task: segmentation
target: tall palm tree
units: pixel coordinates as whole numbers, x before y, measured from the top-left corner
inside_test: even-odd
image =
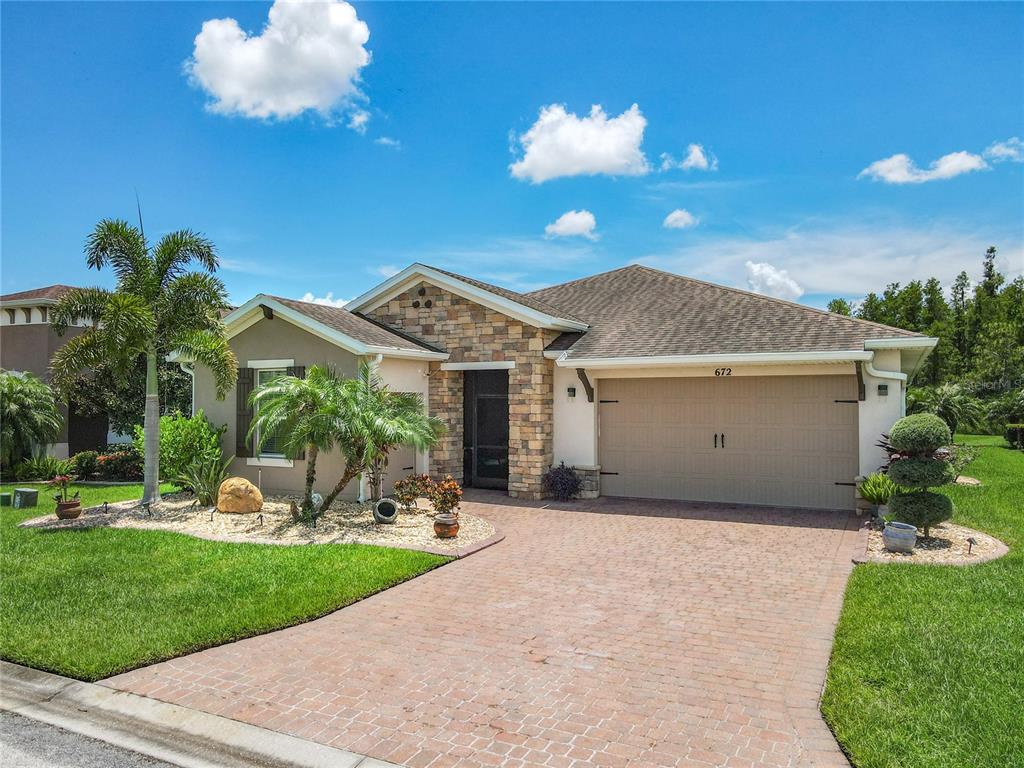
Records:
[[[342,389],[342,414],[338,421],[337,440],[347,462],[343,475],[324,501],[323,509],[327,509],[334,500],[355,477],[365,471],[370,471],[375,475],[373,494],[376,499],[381,491],[380,473],[387,463],[389,453],[399,446],[411,445],[418,450],[425,450],[435,445],[446,430],[444,422],[427,414],[421,395],[413,393],[392,392],[383,383],[374,366],[365,361],[360,364],[356,378],[345,380]]]
[[[60,433],[63,420],[51,389],[46,383],[29,373],[0,371],[0,465],[10,466],[31,453],[34,446],[42,446],[53,442]]]
[[[909,413],[927,412],[937,415],[949,426],[951,433],[955,433],[960,425],[976,425],[984,419],[985,412],[981,402],[960,385],[955,383],[946,383],[935,387],[916,390],[910,395],[907,409]]]
[[[313,513],[312,491],[316,476],[316,461],[319,453],[330,451],[335,445],[343,412],[343,381],[331,367],[317,365],[310,368],[305,378],[282,376],[253,392],[250,399],[256,413],[249,430],[250,440],[255,436],[257,449],[273,436],[281,440],[284,454],[293,460],[305,452],[307,465],[302,509],[307,516]]]
[[[87,240],[85,251],[88,267],[99,270],[108,265],[115,273],[118,281],[114,292],[99,288],[74,289],[65,295],[52,310],[52,326],[62,335],[70,325],[86,320],[92,324],[58,350],[51,363],[52,379],[63,394],[68,394],[77,372],[106,363],[116,371],[124,372],[143,355],[146,361],[146,396],[144,416],[145,449],[143,502],[159,501],[159,392],[157,374],[158,359],[173,349],[211,369],[219,398],[232,388],[237,375],[237,361],[226,340],[220,313],[228,308],[224,284],[212,274],[219,265],[213,244],[203,236],[186,229],[167,234],[151,247],[141,230],[121,220],[101,220]],[[186,271],[191,262],[196,262],[203,271]]]

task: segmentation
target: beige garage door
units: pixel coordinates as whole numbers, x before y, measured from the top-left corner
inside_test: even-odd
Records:
[[[850,484],[858,472],[857,382],[854,376],[805,376],[615,379],[602,379],[599,383],[599,451],[603,495],[709,501],[850,510],[854,505],[854,490]]]

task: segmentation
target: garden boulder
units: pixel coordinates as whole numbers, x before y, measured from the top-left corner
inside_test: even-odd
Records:
[[[240,477],[232,477],[223,481],[218,491],[217,510],[223,513],[255,513],[261,511],[263,504],[263,498],[259,489],[249,481]]]

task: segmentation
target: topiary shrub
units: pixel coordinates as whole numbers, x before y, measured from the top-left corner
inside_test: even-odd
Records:
[[[930,527],[944,522],[952,518],[954,510],[953,502],[948,497],[941,494],[927,491],[916,491],[909,493],[897,494],[890,499],[889,504],[890,517],[895,520],[913,525],[923,530],[926,537],[930,535]]]
[[[920,488],[944,485],[952,482],[956,479],[954,469],[948,461],[934,458],[903,458],[893,463],[888,470],[888,476],[894,483],[910,488]]]
[[[914,456],[930,456],[938,449],[951,443],[952,439],[950,430],[946,423],[936,415],[927,413],[920,413],[902,418],[894,425],[889,435],[889,441],[898,453]]]
[[[545,493],[560,501],[567,501],[576,497],[581,490],[582,484],[579,477],[573,469],[563,462],[557,467],[553,467],[543,475],[542,486]]]

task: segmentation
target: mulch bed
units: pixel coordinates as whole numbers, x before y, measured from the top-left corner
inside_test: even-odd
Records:
[[[168,494],[148,511],[136,501],[121,502],[84,509],[81,516],[73,520],[60,520],[53,514],[24,521],[22,527],[53,529],[70,529],[100,526],[163,530],[176,532],[212,540],[282,545],[311,544],[343,544],[354,543],[405,548],[455,555],[496,537],[494,526],[482,518],[462,512],[459,517],[460,531],[455,539],[439,539],[433,531],[433,513],[425,499],[421,499],[415,509],[401,511],[394,524],[378,524],[373,520],[371,503],[335,503],[332,508],[318,518],[315,526],[291,518],[291,502],[301,503],[301,496],[265,496],[262,512],[249,514],[225,513],[198,506],[191,493]]]
[[[896,562],[907,563],[966,565],[990,561],[1003,556],[1008,552],[1008,547],[1002,542],[988,534],[948,522],[931,528],[929,538],[919,534],[913,553],[895,553],[885,550],[881,528],[873,526],[868,530],[866,560],[870,562],[887,563]]]

